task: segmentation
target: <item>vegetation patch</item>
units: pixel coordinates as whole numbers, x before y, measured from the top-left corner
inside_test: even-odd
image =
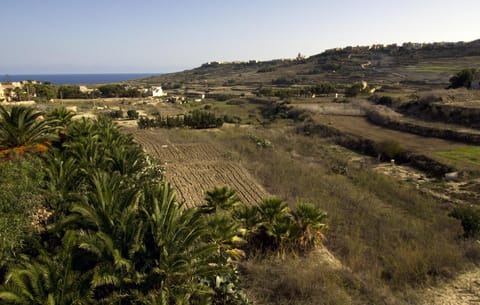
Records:
[[[471,163],[480,164],[480,147],[467,147],[463,148],[460,148],[448,151],[439,152],[435,153],[440,156],[459,161]]]

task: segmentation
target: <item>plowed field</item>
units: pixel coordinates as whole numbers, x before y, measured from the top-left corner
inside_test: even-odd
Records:
[[[251,205],[256,204],[269,195],[260,184],[259,185],[243,166],[236,162],[231,161],[226,158],[224,153],[214,146],[208,143],[173,143],[159,136],[157,132],[149,130],[133,130],[129,130],[134,136],[138,143],[142,145],[149,154],[158,158],[164,165],[166,178],[175,188],[179,201],[184,201],[188,207],[195,206],[204,202],[205,192],[212,189],[216,186],[228,186],[234,188],[243,203]]]

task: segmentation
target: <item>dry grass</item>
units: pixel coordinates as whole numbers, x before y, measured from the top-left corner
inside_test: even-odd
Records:
[[[268,261],[249,261],[244,265],[247,282],[246,286],[253,299],[262,304],[355,304],[373,303],[394,304],[412,304],[416,294],[411,289],[430,285],[440,278],[450,278],[470,262],[465,253],[467,246],[458,239],[462,232],[459,222],[447,216],[448,209],[432,198],[421,193],[408,183],[403,183],[370,170],[366,161],[360,165],[349,160],[362,158],[345,149],[328,143],[317,137],[307,137],[296,134],[289,128],[272,125],[270,129],[233,127],[220,130],[197,131],[179,130],[163,130],[156,135],[163,141],[178,143],[209,143],[215,146],[228,160],[242,164],[269,192],[287,200],[291,204],[302,199],[312,202],[329,214],[326,246],[338,257],[346,269],[332,271],[332,265],[323,265],[310,258],[288,259],[282,262]],[[272,148],[259,148],[251,139],[250,135],[273,142]]]
[[[401,183],[367,169],[358,170],[348,164],[349,153],[331,149],[319,140],[295,135],[265,131],[263,136],[269,138],[274,144],[275,150],[259,150],[244,143],[241,137],[236,140],[229,135],[231,144],[239,153],[239,157],[252,172],[266,187],[268,191],[294,202],[299,199],[304,199],[315,203],[329,214],[330,231],[327,235],[327,245],[366,287],[370,287],[373,291],[386,289],[386,293],[374,292],[365,292],[372,297],[391,292],[396,295],[412,286],[429,285],[439,278],[452,276],[467,263],[462,245],[458,239],[462,231],[459,223],[447,216],[448,211],[432,198],[424,195],[409,185]],[[338,167],[345,167],[347,174],[341,175],[334,173]],[[317,156],[317,160],[311,160],[312,155]],[[388,304],[396,304],[394,298]]]

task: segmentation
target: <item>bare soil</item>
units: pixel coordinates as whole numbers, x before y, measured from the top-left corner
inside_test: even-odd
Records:
[[[445,283],[438,287],[426,289],[421,305],[469,305],[480,304],[480,268],[477,267],[472,270],[461,275],[451,282]]]
[[[235,189],[239,197],[244,204],[253,205],[257,204],[263,199],[269,196],[268,192],[258,183],[242,165],[229,159],[227,153],[222,151],[211,144],[207,143],[175,143],[166,138],[162,137],[162,133],[154,130],[141,130],[131,129],[130,131],[138,142],[143,146],[148,153],[156,157],[163,163],[166,179],[174,186],[180,201],[185,202],[188,207],[196,206],[203,203],[206,191],[211,190],[217,186],[228,186]]]

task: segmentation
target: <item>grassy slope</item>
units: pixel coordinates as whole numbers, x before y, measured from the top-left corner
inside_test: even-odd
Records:
[[[448,78],[455,72],[465,67],[480,67],[480,41],[475,41],[462,46],[426,48],[419,50],[406,50],[402,48],[391,50],[376,50],[352,51],[344,50],[336,52],[325,52],[300,61],[290,60],[285,61],[277,60],[253,63],[206,65],[190,70],[153,77],[139,81],[143,83],[170,85],[176,84],[202,90],[222,86],[229,88],[247,89],[242,87],[257,87],[261,85],[271,85],[272,81],[279,78],[285,78],[294,82],[299,85],[311,85],[320,82],[329,82],[349,84],[355,81],[365,80],[375,85],[390,85],[402,82],[410,86],[417,87],[425,83],[431,86],[444,87],[448,82]]]
[[[175,141],[207,141],[223,147],[254,174],[269,192],[286,199],[292,204],[299,199],[309,200],[328,212],[330,229],[326,244],[347,268],[340,271],[316,262],[315,258],[289,258],[283,261],[248,261],[244,265],[245,284],[252,298],[260,303],[279,304],[417,304],[415,288],[431,285],[439,278],[450,278],[480,256],[478,246],[458,239],[461,229],[458,222],[448,217],[448,208],[427,195],[422,194],[412,186],[375,173],[366,168],[357,168],[350,163],[351,153],[318,138],[300,136],[284,129],[284,125],[269,129],[234,128],[226,129],[222,132],[184,132],[168,131],[165,135]],[[206,92],[226,93],[234,95],[248,94],[260,86],[272,86],[272,81],[281,78],[292,81],[297,85],[312,85],[325,81],[346,85],[362,80],[398,92],[411,92],[445,87],[453,73],[465,67],[480,67],[480,40],[461,47],[426,49],[414,51],[399,50],[395,52],[369,51],[358,53],[343,51],[333,54],[323,53],[302,61],[274,61],[258,63],[209,65],[183,72],[164,75],[140,81],[151,84],[161,84],[166,87],[179,85],[178,93]],[[270,139],[274,144],[274,150],[260,150],[248,140],[251,133],[256,136]],[[259,113],[242,105],[237,105],[242,111],[242,117],[252,114],[254,119]],[[229,110],[228,104],[212,102],[213,109],[221,112]],[[455,154],[470,158],[471,151],[465,152],[459,147]]]

